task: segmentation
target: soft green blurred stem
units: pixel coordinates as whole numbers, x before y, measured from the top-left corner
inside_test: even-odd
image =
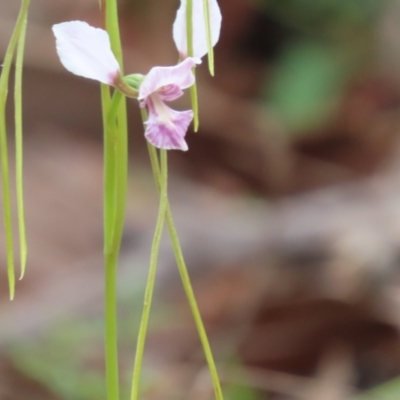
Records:
[[[188,56],[192,57],[194,53],[193,48],[193,0],[187,0],[186,7],[186,28],[187,44],[187,48]],[[199,126],[198,107],[197,86],[195,84],[190,87],[190,91],[191,103],[194,115],[194,131],[197,132]],[[195,68],[193,68],[192,71],[195,76]]]
[[[216,400],[223,400],[223,395],[217,370],[212,353],[212,352],[204,326],[191,283],[186,264],[183,255],[178,235],[173,219],[168,199],[167,197],[166,212],[166,221],[173,249],[179,272],[189,304],[198,332],[210,373],[214,389]],[[162,173],[156,151],[154,147],[148,144],[148,149],[154,176],[158,190],[161,191],[162,183]],[[142,118],[144,122],[147,118],[146,111],[142,108]]]
[[[118,252],[113,251],[113,252],[105,254],[105,323],[106,327],[105,338],[106,375],[107,393],[107,398],[110,400],[119,400],[119,380],[118,357],[118,341],[116,317],[117,301],[117,276]]]
[[[105,0],[105,17],[106,29],[110,37],[110,41],[112,50],[120,65],[121,73],[123,76],[123,59],[122,46],[121,42],[119,25],[118,12],[118,4],[117,0]]]
[[[209,0],[203,0],[203,4],[205,20],[204,22],[205,24],[206,39],[207,43],[208,55],[208,62],[209,70],[211,75],[214,76],[214,56],[212,42],[211,28],[210,17]]]
[[[111,101],[108,86],[102,86],[104,137],[104,243],[105,265],[105,310],[106,332],[106,369],[108,398],[114,400],[119,399],[118,341],[117,328],[117,270],[121,236],[118,219],[120,217],[118,208],[121,202],[119,196],[119,186],[126,184],[125,175],[120,172],[124,166],[119,158],[121,153],[123,160],[126,145],[126,139],[116,125],[119,104],[123,98],[122,93],[115,91]]]
[[[191,103],[194,117],[193,121],[194,127],[194,131],[197,132],[199,128],[199,120],[198,113],[199,115],[198,102],[197,86],[196,83],[190,87],[190,91]],[[196,72],[194,67],[192,70],[193,75],[196,76]]]
[[[101,90],[104,133],[104,239],[105,261],[105,324],[106,368],[107,394],[109,400],[119,400],[118,346],[117,325],[117,271],[118,259],[124,224],[126,203],[128,158],[126,100],[123,96],[119,99],[114,96],[114,101],[110,100],[109,88],[103,85]],[[102,10],[105,16],[105,27],[109,35],[112,49],[119,63],[122,76],[123,74],[123,62],[119,28],[117,0],[105,0],[102,4]],[[111,115],[115,112],[111,109],[116,102],[115,118]]]
[[[157,221],[152,245],[149,272],[144,298],[144,304],[138,337],[134,364],[132,384],[131,400],[137,400],[139,396],[140,379],[142,367],[143,357],[150,313],[155,281],[160,243],[161,241],[168,201],[167,196],[167,150],[160,150],[161,162],[161,170],[159,178],[160,197],[160,201]],[[157,157],[157,151],[152,145],[148,145],[152,147],[156,157]]]
[[[223,400],[223,395],[217,370],[212,353],[212,352],[197,303],[183,255],[177,231],[176,230],[172,215],[168,204],[166,219],[170,237],[173,249],[179,272],[183,285],[198,332],[210,373],[214,389],[216,400]]]
[[[104,254],[108,254],[112,252],[113,237],[114,231],[114,225],[116,209],[116,204],[115,159],[114,139],[115,119],[111,123],[110,120],[111,97],[109,87],[106,85],[101,85],[102,112],[103,116],[104,161],[104,207],[103,211],[104,217]]]
[[[108,400],[119,400],[119,394],[118,347],[117,344],[117,277],[118,249],[112,248],[115,220],[116,199],[115,182],[115,150],[113,140],[114,131],[110,129],[108,122],[108,114],[111,103],[109,89],[106,85],[101,85],[101,90],[103,121],[104,139],[104,246],[105,268],[105,352],[107,395]]]
[[[8,281],[9,285],[10,297],[13,300],[15,292],[15,279],[14,256],[13,241],[11,208],[8,153],[7,142],[6,119],[6,105],[8,90],[9,77],[13,58],[15,51],[17,45],[26,20],[30,2],[29,0],[23,0],[20,9],[16,24],[9,43],[5,56],[2,70],[0,78],[0,150],[2,174],[3,206],[4,221],[6,242]]]
[[[103,121],[104,127],[104,243],[105,265],[105,312],[106,330],[105,334],[106,348],[106,369],[108,400],[119,400],[118,342],[117,329],[117,267],[125,213],[127,177],[127,138],[126,131],[117,123],[120,112],[119,108],[124,96],[116,90],[111,100],[108,87],[103,85],[102,90]]]
[[[186,31],[187,43],[187,47],[188,57],[192,57],[194,53],[193,48],[193,0],[187,0],[186,5]]]
[[[104,133],[104,161],[105,165],[104,174],[104,219],[105,237],[104,250],[105,254],[112,253],[114,249],[119,247],[116,235],[116,223],[118,208],[118,177],[117,142],[117,130],[116,121],[118,112],[118,108],[123,96],[120,92],[115,91],[111,100],[107,101],[107,114],[104,123],[105,130]]]
[[[115,151],[117,155],[115,158],[115,174],[116,200],[115,219],[113,225],[113,246],[119,248],[122,235],[125,217],[127,185],[128,154],[126,98],[123,95],[118,101],[115,123],[116,140],[115,144]],[[106,0],[105,5],[105,9],[106,29],[109,34],[112,49],[120,65],[121,75],[123,75],[123,62],[118,19],[117,0]],[[107,117],[109,111],[107,110]]]
[[[16,168],[16,187],[17,201],[18,219],[19,235],[20,257],[20,279],[22,279],[25,273],[27,256],[27,246],[25,220],[24,205],[23,178],[23,138],[22,115],[22,79],[24,52],[27,23],[27,13],[26,13],[22,26],[18,42],[16,59],[15,74],[14,105],[15,103],[15,124]]]

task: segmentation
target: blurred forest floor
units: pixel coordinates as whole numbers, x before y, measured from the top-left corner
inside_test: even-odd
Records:
[[[222,36],[216,48],[216,78],[209,78],[205,64],[198,71],[200,116],[200,132],[188,132],[189,153],[171,152],[171,202],[196,293],[218,363],[226,399],[380,400],[400,397],[400,4],[394,0],[361,2],[292,0],[278,1],[220,0],[224,21]],[[32,6],[28,32],[24,78],[25,178],[29,255],[27,276],[18,284],[15,302],[9,303],[5,264],[0,270],[0,400],[68,399],[87,400],[104,398],[103,329],[102,194],[102,152],[99,86],[63,71],[56,55],[50,25],[66,20],[79,19],[102,25],[95,0],[60,2],[37,0]],[[146,351],[143,391],[144,399],[213,399],[212,389],[197,336],[166,237],[161,249],[157,292]],[[136,335],[158,201],[147,159],[137,104],[129,103],[131,167],[127,219],[120,264],[120,360],[123,379],[123,398],[127,398]],[[170,32],[178,2],[138,1],[121,1],[121,22],[126,71],[145,73],[151,66],[174,64],[177,58]],[[0,0],[0,54],[4,53],[18,8],[18,2]],[[187,96],[176,107],[188,107]],[[0,240],[1,251],[4,255],[4,240]]]

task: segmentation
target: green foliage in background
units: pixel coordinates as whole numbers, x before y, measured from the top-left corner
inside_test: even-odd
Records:
[[[379,12],[384,6],[387,0],[259,0],[260,5],[264,7],[265,11],[273,15],[292,26],[298,27],[307,31],[322,32],[337,32],[341,29],[353,28],[359,28],[363,26],[368,26],[375,21]]]
[[[398,400],[400,397],[400,377],[397,377],[376,387],[372,389],[361,395],[352,398],[351,400]]]
[[[247,386],[236,384],[238,385],[232,385],[227,387],[225,391],[225,396],[227,400],[255,400],[259,398],[257,395],[256,391],[252,388]]]
[[[95,400],[104,399],[106,390],[104,355],[103,343],[104,327],[104,320],[100,315],[85,318],[60,321],[45,333],[30,340],[16,341],[8,345],[8,353],[19,370],[25,375],[39,382],[63,399],[68,400]],[[142,290],[134,289],[135,293],[134,298],[125,299],[120,308],[124,318],[121,318],[119,337],[121,348],[125,349],[126,353],[131,355],[133,351],[132,337],[137,334],[140,314],[132,316],[130,305],[139,301],[143,295]],[[130,370],[121,378],[121,398],[129,398],[130,388]]]
[[[272,108],[289,133],[310,132],[327,122],[340,103],[351,80],[359,77],[361,72],[374,63],[376,21],[388,0],[258,0],[261,12],[264,12],[291,32],[291,39],[284,44],[281,54],[274,67],[272,76],[268,76],[264,89],[262,99],[268,107]]]
[[[286,128],[290,131],[300,132],[309,129],[315,128],[326,120],[339,103],[349,74],[349,66],[345,54],[338,49],[334,49],[328,46],[312,41],[303,41],[294,44],[285,50],[277,65],[275,74],[272,81],[265,90],[265,97],[268,103],[284,122]]]
[[[78,324],[64,323],[41,339],[19,343],[12,349],[12,357],[17,367],[26,375],[40,382],[64,399],[69,400],[77,399],[86,400],[92,400],[104,398],[106,387],[104,376],[103,348],[103,320],[99,320]]]

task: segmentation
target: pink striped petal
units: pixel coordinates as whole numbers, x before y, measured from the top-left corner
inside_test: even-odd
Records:
[[[149,112],[149,118],[146,122],[145,136],[148,141],[157,148],[169,150],[174,149],[185,151],[187,151],[188,147],[185,138],[184,140],[188,128],[193,118],[193,112],[190,110],[182,111],[178,111],[168,108],[171,119],[167,120],[162,119],[155,113]]]
[[[143,100],[154,92],[158,92],[163,99],[169,101],[173,100],[181,96],[182,94],[181,90],[189,87],[194,84],[195,80],[194,76],[191,70],[195,65],[201,63],[201,60],[193,58],[187,58],[177,65],[166,67],[153,67],[145,77],[139,89],[139,100]]]
[[[108,33],[102,29],[93,27],[82,21],[71,21],[53,25],[53,32],[56,38],[56,49],[62,64],[69,71],[77,75],[96,80],[106,84],[113,85],[120,72],[119,65],[111,49]]]
[[[204,13],[204,9],[203,0],[193,0],[193,57],[201,58],[208,52]],[[173,35],[176,46],[180,54],[184,57],[188,56],[187,42],[186,19],[186,6],[187,0],[181,0],[181,5],[177,12],[176,18],[173,27]],[[208,0],[209,4],[209,15],[211,32],[212,46],[214,47],[219,38],[222,18],[219,6],[216,0]]]

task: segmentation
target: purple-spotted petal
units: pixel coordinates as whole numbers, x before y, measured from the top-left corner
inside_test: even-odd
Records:
[[[69,71],[77,75],[96,80],[106,84],[113,85],[120,72],[119,65],[111,49],[109,37],[106,31],[93,27],[82,21],[71,21],[53,25],[53,32],[56,38],[56,49],[62,64]]]
[[[206,31],[205,24],[203,0],[193,0],[193,57],[201,58],[208,52]],[[186,18],[186,6],[187,0],[181,0],[181,5],[177,12],[176,18],[173,27],[173,35],[176,46],[180,54],[184,57],[188,56],[187,43]],[[216,0],[208,0],[209,8],[209,17],[211,33],[211,39],[213,48],[219,39],[222,18],[219,6]]]
[[[187,151],[188,147],[186,141],[184,139],[188,128],[193,118],[193,113],[191,110],[183,111],[177,111],[169,109],[171,117],[172,117],[170,121],[166,121],[159,119],[157,115],[149,112],[149,118],[146,122],[145,136],[148,141],[157,148],[169,150],[174,149],[185,151]]]
[[[174,84],[171,84],[164,86],[158,90],[158,93],[160,97],[163,101],[172,101],[182,96],[183,92],[180,88],[180,87]]]
[[[201,60],[189,57],[180,63],[174,66],[164,67],[153,67],[145,77],[139,89],[139,101],[144,99],[153,93],[158,92],[161,96],[166,95],[164,99],[169,101],[177,98],[181,96],[182,92],[175,91],[178,89],[184,89],[189,87],[194,84],[195,80],[194,76],[191,70],[195,65],[201,63]],[[175,88],[174,91],[176,93],[168,94],[172,84]]]

